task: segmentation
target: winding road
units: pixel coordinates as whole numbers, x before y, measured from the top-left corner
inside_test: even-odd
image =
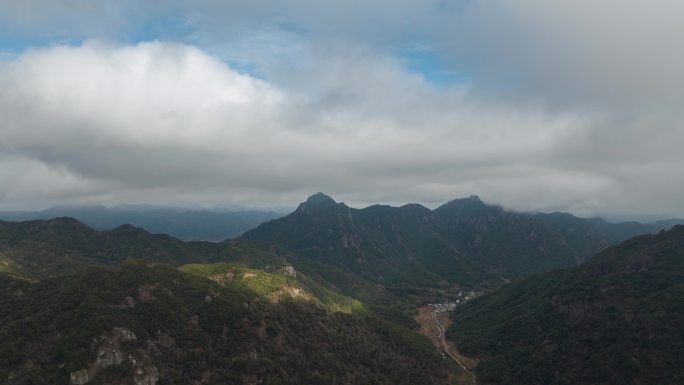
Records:
[[[477,380],[473,372],[468,369],[450,350],[445,337],[445,333],[444,329],[437,319],[436,314],[436,309],[432,307],[432,318],[435,324],[439,330],[439,334],[438,336],[442,346],[442,348],[446,354],[464,370],[470,377],[473,385],[477,385]]]

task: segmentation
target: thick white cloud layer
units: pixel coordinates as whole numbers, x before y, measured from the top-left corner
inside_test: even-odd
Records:
[[[469,103],[466,90],[455,88],[437,88],[402,69],[388,58],[375,56],[369,51],[350,49],[340,56],[328,55],[325,70],[300,79],[304,83],[295,93],[233,71],[225,64],[193,47],[155,42],[125,47],[92,42],[76,47],[58,47],[28,52],[1,69],[0,111],[6,122],[0,134],[0,148],[3,154],[42,163],[52,169],[51,177],[103,182],[108,188],[139,191],[141,199],[154,199],[148,192],[168,191],[171,200],[176,190],[204,201],[231,200],[235,191],[263,190],[276,196],[282,193],[302,194],[320,189],[354,199],[426,199],[439,201],[468,191],[460,186],[516,174],[557,172],[534,166],[547,157],[563,135],[569,135],[582,124],[578,117],[548,117],[538,111],[525,112]],[[206,189],[213,196],[201,197]],[[5,188],[19,188],[3,182]]]
[[[684,57],[677,41],[684,35],[684,6],[673,0],[655,0],[651,2],[504,0],[453,2],[411,0],[330,4],[310,1],[151,2],[139,7],[130,2],[64,0],[38,6],[10,0],[0,18],[6,28],[106,40],[28,50],[0,63],[0,194],[3,206],[37,206],[66,202],[128,202],[272,205],[292,205],[311,192],[324,191],[353,204],[419,202],[433,204],[470,194],[520,210],[564,210],[582,214],[622,215],[643,214],[684,215],[681,208],[684,129]],[[406,67],[396,50],[429,50],[449,69],[468,72],[469,80],[459,85],[433,84]],[[128,34],[136,23],[161,15],[181,14],[178,42],[108,43]],[[244,65],[252,75],[236,70]]]

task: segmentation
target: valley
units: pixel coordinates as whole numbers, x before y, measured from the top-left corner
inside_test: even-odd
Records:
[[[417,309],[416,321],[419,323],[419,333],[430,339],[435,347],[438,348],[443,359],[450,359],[457,365],[458,369],[455,375],[455,381],[460,384],[473,385],[477,385],[477,379],[473,370],[476,365],[476,362],[458,353],[453,343],[447,340],[445,336],[445,331],[451,323],[451,317],[448,311],[440,311],[437,305],[427,305]]]

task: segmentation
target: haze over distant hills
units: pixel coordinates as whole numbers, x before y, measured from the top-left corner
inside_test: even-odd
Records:
[[[283,215],[272,211],[244,210],[233,211],[220,209],[213,210],[200,208],[167,207],[150,205],[125,205],[121,204],[111,208],[101,205],[75,206],[64,206],[54,207],[39,211],[15,211],[0,212],[0,220],[24,221],[29,220],[44,220],[60,217],[72,217],[98,230],[110,230],[125,224],[131,224],[157,234],[167,234],[185,241],[197,240],[218,241],[233,238],[265,221],[277,218]]]
[[[268,210],[241,208],[214,208],[210,209],[199,206],[181,207],[146,204],[118,204],[110,207],[102,205],[70,205],[56,206],[36,211],[24,210],[0,211],[0,220],[12,221],[45,220],[60,217],[72,217],[98,230],[110,230],[125,224],[136,226],[155,234],[166,234],[185,241],[202,240],[215,242],[237,237],[265,222],[283,217],[284,209]],[[636,233],[645,229],[649,232],[668,229],[677,224],[684,223],[684,219],[669,219],[647,222],[645,228],[635,221],[622,222],[617,226],[610,226],[615,224],[598,218],[579,218],[567,213],[552,213],[546,214],[520,213],[524,215],[546,217],[546,221],[562,227],[567,224],[579,224],[583,221],[593,223],[588,227],[597,228],[603,227],[605,231],[620,239],[619,232]],[[497,205],[485,204],[492,209],[507,212],[511,214],[516,212],[503,209]],[[418,204],[409,204],[404,207],[419,207],[426,208]],[[448,203],[437,210],[448,211]],[[460,198],[450,202],[456,206]],[[570,227],[565,231],[573,231]],[[627,230],[631,225],[632,231]],[[373,205],[378,206],[391,207],[383,205]]]

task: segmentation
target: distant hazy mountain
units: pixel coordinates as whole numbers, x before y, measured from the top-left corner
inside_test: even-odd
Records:
[[[684,384],[684,263],[684,226],[678,226],[667,232],[637,237],[604,251],[589,262],[571,270],[550,272],[507,285],[497,291],[457,308],[449,335],[463,353],[480,359],[477,371],[482,384]]]
[[[556,268],[575,266],[606,247],[635,235],[657,231],[654,226],[635,223],[613,224],[600,219],[585,219],[562,213],[548,214],[515,213],[484,203],[476,196],[452,201],[434,210],[415,204],[398,207],[377,205],[355,210],[320,193],[311,197],[288,216],[267,222],[244,234],[243,238],[281,245],[299,255],[321,263],[331,264],[377,283],[392,286],[411,284],[435,284],[441,281],[457,282],[462,284],[482,282],[488,278],[516,278]]]
[[[196,240],[219,241],[235,237],[265,221],[281,217],[279,213],[249,210],[245,211],[233,211],[198,209],[166,208],[147,205],[120,205],[110,208],[99,205],[90,206],[55,207],[35,212],[0,212],[0,219],[13,221],[44,220],[60,217],[72,217],[98,230],[109,230],[125,224],[129,224],[143,228],[153,233],[167,234],[186,241]]]
[[[475,196],[454,200],[434,210],[439,225],[445,228],[447,238],[459,245],[470,258],[492,274],[515,278],[556,268],[573,266],[590,258],[605,248],[636,235],[657,232],[661,227],[633,222],[611,223],[599,218],[580,218],[568,213],[523,213],[508,211],[498,206],[488,205]]]

